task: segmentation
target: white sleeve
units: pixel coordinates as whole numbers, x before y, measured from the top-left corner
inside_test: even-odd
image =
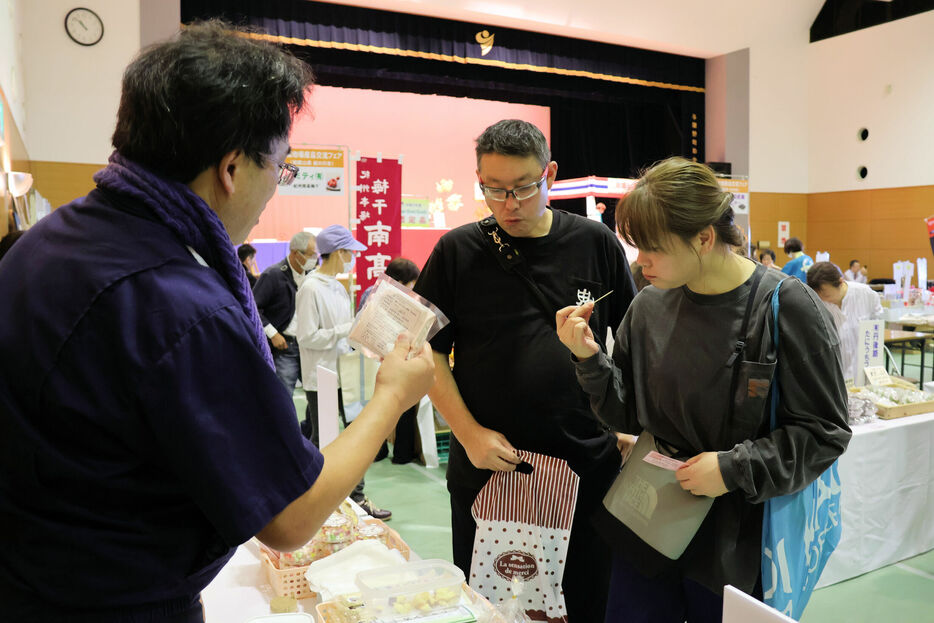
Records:
[[[328,350],[336,347],[338,341],[349,333],[352,323],[344,323],[331,328],[323,328],[318,306],[318,290],[312,283],[306,282],[299,289],[296,296],[297,338],[300,347],[315,350]]]

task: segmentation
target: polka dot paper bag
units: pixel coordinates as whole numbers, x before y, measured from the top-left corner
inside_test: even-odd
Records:
[[[525,585],[521,595],[522,605],[531,620],[552,623],[567,622],[567,615],[561,585],[579,484],[579,478],[564,460],[520,450],[518,457],[533,467],[531,474],[517,472],[495,472],[478,495],[472,507],[472,513],[477,525],[469,584],[475,590],[494,603],[507,600],[511,597],[510,588],[513,577],[517,576]]]

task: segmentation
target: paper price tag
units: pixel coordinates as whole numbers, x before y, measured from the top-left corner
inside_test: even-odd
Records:
[[[685,463],[678,460],[661,454],[655,451],[651,451],[642,459],[646,462],[661,468],[674,471],[680,468]]]
[[[864,368],[867,385],[887,385],[891,383],[891,378],[883,366],[870,366]]]

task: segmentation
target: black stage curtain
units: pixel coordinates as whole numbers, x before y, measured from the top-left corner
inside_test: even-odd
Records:
[[[694,58],[499,27],[302,0],[181,0],[182,23],[217,17],[251,27],[284,45],[313,66],[319,85],[435,94],[550,106],[552,155],[559,164],[559,177],[564,179],[589,175],[632,177],[649,164],[675,154],[703,161],[704,60]],[[561,201],[556,206],[583,214],[583,199]],[[484,55],[479,39],[486,40],[493,34],[492,48]],[[611,209],[604,219],[611,223]]]

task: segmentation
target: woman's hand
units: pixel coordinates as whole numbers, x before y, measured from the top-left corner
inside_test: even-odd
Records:
[[[616,444],[621,456],[622,464],[627,461],[636,442],[637,438],[636,436],[619,432],[614,432],[617,440]]]
[[[589,302],[582,305],[565,307],[556,313],[556,326],[559,339],[572,353],[576,357],[582,361],[600,352],[600,347],[594,338],[593,332],[589,326],[589,321],[593,311],[594,303]]]
[[[718,497],[728,492],[720,471],[717,452],[704,452],[687,460],[683,466],[676,470],[675,475],[684,490],[698,496]]]

